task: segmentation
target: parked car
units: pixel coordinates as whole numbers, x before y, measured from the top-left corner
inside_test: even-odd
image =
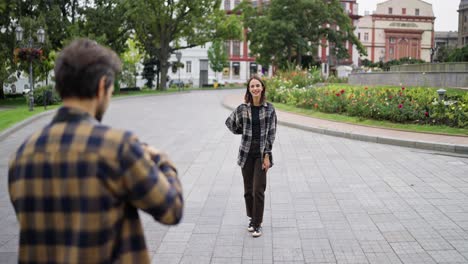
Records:
[[[21,77],[19,78],[14,77],[13,81],[9,82],[11,83],[6,82],[4,83],[3,88],[5,94],[25,94],[29,93],[30,89],[29,84],[29,80],[26,78]]]
[[[170,80],[168,85],[170,86],[168,87],[174,87],[172,86],[179,87],[184,87],[184,82],[181,80],[175,79],[171,79],[173,80]]]

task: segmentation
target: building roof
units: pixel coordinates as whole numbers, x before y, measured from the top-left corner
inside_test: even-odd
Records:
[[[386,0],[386,1],[379,3],[377,3],[377,8],[375,12],[375,14],[387,14],[387,10],[384,8],[389,7],[412,7],[421,8],[420,13],[421,11],[421,16],[432,17],[434,17],[433,9],[432,4],[422,0]],[[393,15],[404,15],[395,9],[394,10],[394,14],[390,14]],[[405,14],[408,15],[410,14]]]
[[[458,39],[458,32],[456,31],[435,31],[435,38],[442,38],[446,39],[449,38]]]
[[[460,3],[459,8],[462,9],[468,8],[468,0],[461,0]]]

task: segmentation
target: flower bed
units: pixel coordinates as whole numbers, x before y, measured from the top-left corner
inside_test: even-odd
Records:
[[[343,84],[334,84],[323,87],[301,87],[296,80],[281,75],[267,80],[268,94],[269,100],[308,109],[314,109],[318,111],[329,113],[337,113],[346,115],[378,120],[387,120],[400,123],[411,123],[441,125],[447,125],[453,127],[468,128],[468,92],[454,89],[447,89],[445,100],[439,101],[436,88],[408,87],[376,87],[354,86]]]

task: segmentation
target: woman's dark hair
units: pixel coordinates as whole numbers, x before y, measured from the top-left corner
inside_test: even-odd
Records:
[[[106,90],[110,88],[114,81],[115,75],[121,71],[121,61],[115,52],[108,48],[104,47],[89,39],[79,39],[74,41],[62,50],[56,61],[54,70],[55,74],[56,89],[62,99],[73,97],[87,99],[93,98],[97,95],[99,82],[102,77],[106,77],[105,86]]]
[[[246,92],[244,98],[245,103],[249,103],[252,104],[253,102],[252,96],[249,89],[250,83],[254,79],[259,81],[261,84],[263,89],[261,95],[260,102],[261,104],[265,103],[266,98],[265,94],[266,90],[266,87],[264,83],[260,77],[256,75],[253,75],[247,82],[247,87]]]

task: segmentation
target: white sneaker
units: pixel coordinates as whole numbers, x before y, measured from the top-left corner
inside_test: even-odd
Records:
[[[260,237],[262,234],[262,227],[257,227],[253,229],[255,230],[254,231],[252,235],[254,237]]]
[[[247,230],[250,232],[253,232],[254,230],[254,228],[252,220],[250,220]]]

